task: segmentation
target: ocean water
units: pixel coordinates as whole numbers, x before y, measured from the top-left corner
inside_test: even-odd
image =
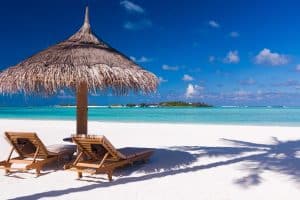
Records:
[[[226,124],[249,125],[266,125],[289,126],[300,126],[300,107],[281,107],[277,108],[267,107],[234,107],[192,108],[115,108],[91,107],[89,110],[89,120],[96,121],[134,122],[149,122],[172,123],[182,123],[205,124]],[[63,120],[76,120],[76,108],[72,107],[0,107],[0,118],[5,119],[33,119],[44,120],[48,119]]]

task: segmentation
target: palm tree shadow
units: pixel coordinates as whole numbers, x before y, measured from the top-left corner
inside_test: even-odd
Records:
[[[250,157],[247,161],[243,166],[243,170],[249,171],[249,175],[243,177],[236,180],[235,183],[243,187],[247,188],[251,186],[260,184],[262,181],[261,174],[266,170],[275,172],[287,175],[296,182],[300,183],[300,140],[294,141],[281,141],[274,137],[273,138],[273,144],[258,144],[240,141],[232,140],[224,140],[237,146],[250,147],[255,147],[263,150],[266,152],[260,154],[255,157]]]
[[[224,147],[183,146],[179,146],[157,149],[155,149],[155,153],[148,163],[144,165],[137,165],[123,169],[118,170],[115,174],[118,178],[112,182],[102,181],[89,181],[91,184],[75,188],[70,188],[59,190],[53,190],[22,197],[14,198],[17,199],[37,199],[47,197],[54,197],[64,195],[70,193],[87,191],[99,188],[103,188],[118,185],[158,178],[179,174],[187,173],[238,163],[242,163],[242,170],[249,172],[249,174],[234,181],[234,183],[246,188],[257,185],[264,181],[261,177],[261,173],[267,170],[273,171],[287,175],[300,184],[300,140],[294,141],[283,141],[273,138],[274,142],[271,144],[261,144],[235,140],[225,139],[221,140],[232,145]],[[219,157],[226,158],[225,160],[199,165],[197,161],[204,157]],[[130,176],[135,172],[135,176]]]

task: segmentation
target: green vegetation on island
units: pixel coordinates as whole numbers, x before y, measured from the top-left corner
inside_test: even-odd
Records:
[[[131,104],[126,104],[126,107],[212,107],[212,106],[202,102],[191,102],[175,101],[171,101],[169,102],[151,103],[143,103],[137,104],[129,103]]]
[[[175,101],[167,101],[169,102],[151,103],[130,103],[123,105],[125,104],[111,104],[106,106],[102,106],[100,107],[118,108],[126,107],[131,108],[135,107],[146,108],[165,107],[205,107],[203,108],[210,107],[214,107],[210,105],[202,102],[193,102]],[[77,105],[73,104],[60,104],[57,106],[68,107],[74,107]],[[90,107],[94,107],[93,106],[97,107],[99,105],[91,104]]]
[[[169,102],[163,102],[159,103],[159,106],[164,107],[213,107],[210,105],[206,104],[202,102],[191,102],[175,101],[171,101]]]

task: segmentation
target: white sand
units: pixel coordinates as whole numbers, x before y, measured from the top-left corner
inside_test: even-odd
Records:
[[[117,147],[148,147],[155,148],[156,152],[151,159],[149,163],[119,170],[115,174],[113,182],[108,182],[106,176],[100,175],[93,177],[84,177],[82,181],[77,181],[75,173],[61,170],[54,171],[55,168],[48,168],[44,171],[45,175],[35,179],[34,174],[22,173],[14,173],[7,177],[1,169],[0,176],[0,199],[87,199],[126,199],[130,200],[141,199],[246,199],[299,199],[300,193],[300,127],[276,127],[242,126],[196,125],[182,125],[166,124],[89,122],[89,132],[95,134],[104,134]],[[47,144],[59,143],[63,137],[66,137],[75,132],[75,121],[42,121],[0,120],[0,134],[7,130],[20,131],[36,131],[42,140]],[[0,136],[0,156],[1,160],[5,159],[10,149],[4,138]]]

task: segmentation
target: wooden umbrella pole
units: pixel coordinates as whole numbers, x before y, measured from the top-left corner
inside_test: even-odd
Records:
[[[76,134],[87,134],[87,123],[88,105],[88,89],[87,84],[86,82],[82,82],[78,84],[77,89],[77,129]]]

